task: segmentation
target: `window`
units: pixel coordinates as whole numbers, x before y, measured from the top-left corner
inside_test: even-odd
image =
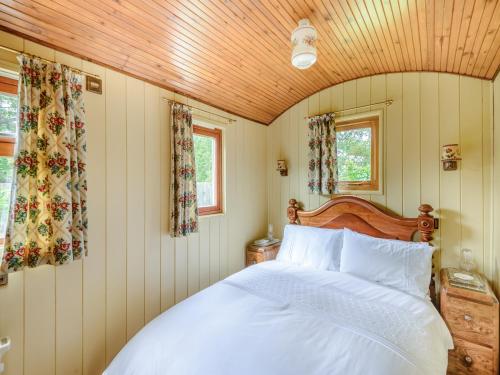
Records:
[[[17,111],[18,107],[17,86],[17,80],[0,76],[0,255],[3,251],[4,239],[10,202],[10,198],[13,175],[13,157],[15,145],[15,137],[17,125]]]
[[[380,131],[379,126],[380,115],[376,113],[361,115],[347,116],[336,121],[337,141],[337,157],[339,181],[339,191],[351,191],[359,192],[361,191],[376,192],[380,191],[381,182],[380,169],[380,154],[379,135]]]
[[[208,128],[194,125],[194,143],[196,167],[196,175],[199,215],[205,215],[222,213],[222,132],[220,129]]]

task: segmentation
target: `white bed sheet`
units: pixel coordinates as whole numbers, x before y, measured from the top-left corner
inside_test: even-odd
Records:
[[[340,272],[313,270],[272,261],[247,268],[181,302],[152,321],[133,338],[114,359],[104,374],[109,375],[155,374],[198,375],[222,375],[226,374],[251,375],[283,374],[298,375],[348,374],[379,375],[446,374],[448,349],[454,347],[448,329],[436,309],[426,300]]]

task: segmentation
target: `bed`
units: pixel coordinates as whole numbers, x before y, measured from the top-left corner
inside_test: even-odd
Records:
[[[454,346],[447,328],[431,301],[347,273],[312,269],[278,261],[268,261],[247,268],[217,283],[176,305],[152,321],[130,340],[105,371],[105,375],[156,374],[262,374],[320,375],[325,374],[406,374],[446,374],[448,350]],[[340,197],[332,199],[316,210],[308,212],[299,209],[297,202],[292,199],[288,211],[289,223],[322,228],[346,228],[380,238],[411,240],[417,231],[421,241],[431,241],[435,222],[430,213],[433,207],[420,205],[418,218],[405,218],[382,211],[370,202],[354,197]]]

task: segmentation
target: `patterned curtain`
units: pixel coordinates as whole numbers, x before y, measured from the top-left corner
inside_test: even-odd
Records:
[[[194,150],[193,137],[192,114],[188,107],[181,104],[174,103],[171,108],[171,179],[170,200],[171,204],[170,229],[170,233],[172,237],[182,237],[198,231],[198,214]]]
[[[82,76],[73,72],[69,67],[56,63],[45,62],[37,58],[21,55],[17,57],[20,64],[19,83],[19,113],[18,142],[15,157],[14,178],[9,219],[5,241],[5,249],[2,262],[2,269],[8,272],[17,271],[26,266],[35,267],[44,264],[61,265],[80,259],[87,249],[86,171],[86,139],[84,105],[82,95]]]
[[[308,184],[309,192],[315,194],[331,195],[337,192],[337,182],[338,178],[337,165],[337,152],[334,113],[328,113],[319,116],[315,116],[309,119],[309,161]]]

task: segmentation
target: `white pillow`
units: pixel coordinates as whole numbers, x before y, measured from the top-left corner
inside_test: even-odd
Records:
[[[343,230],[318,228],[314,227],[295,225],[286,225],[284,232],[284,237],[276,259],[282,262],[316,268],[320,270],[326,270],[339,271],[340,263],[340,255],[342,248],[343,234]]]
[[[395,288],[418,297],[425,298],[428,294],[432,268],[432,254],[434,249],[425,242],[411,242],[395,240],[381,239],[357,233],[345,228],[344,233],[343,248],[341,254],[340,272],[347,272],[366,279],[391,287]]]

